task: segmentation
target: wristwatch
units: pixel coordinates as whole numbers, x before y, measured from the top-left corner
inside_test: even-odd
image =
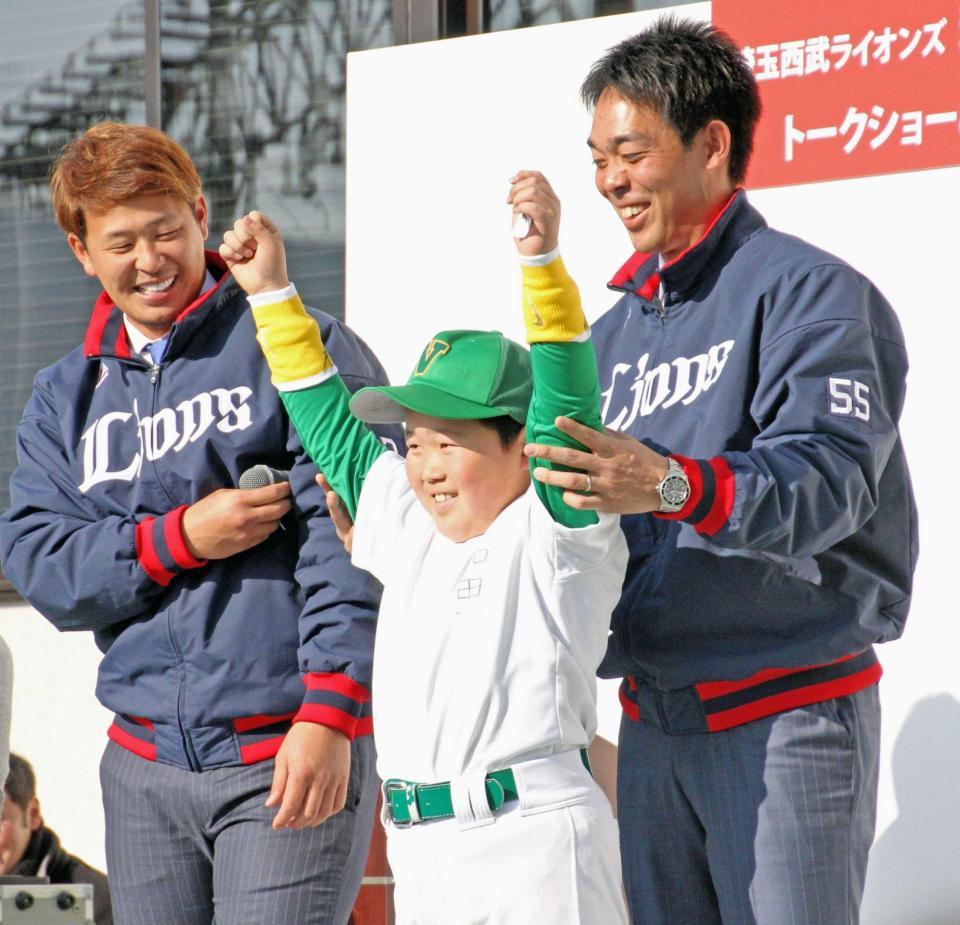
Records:
[[[657,512],[666,513],[675,513],[682,509],[690,496],[691,490],[689,481],[680,463],[672,457],[668,457],[668,470],[664,477],[655,487],[661,501]]]

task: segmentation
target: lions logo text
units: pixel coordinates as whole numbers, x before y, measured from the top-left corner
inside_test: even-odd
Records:
[[[647,370],[650,354],[644,353],[634,365],[618,362],[613,368],[609,385],[602,393],[603,401],[602,418],[606,426],[622,432],[630,427],[638,416],[647,416],[659,408],[668,408],[679,403],[688,406],[717,383],[736,341],[728,340],[709,348],[708,352],[688,358],[680,357]],[[627,395],[623,394],[627,385]]]
[[[138,476],[144,460],[157,460],[169,452],[178,452],[201,436],[212,426],[225,433],[247,429],[252,423],[250,409],[247,402],[253,391],[243,385],[232,389],[221,388],[201,393],[180,403],[174,408],[165,408],[150,416],[141,417],[135,399],[130,412],[116,411],[105,414],[96,420],[82,435],[84,478],[78,489],[85,493],[93,486],[111,480],[131,481]],[[140,450],[129,460],[110,459],[111,430],[135,427]]]

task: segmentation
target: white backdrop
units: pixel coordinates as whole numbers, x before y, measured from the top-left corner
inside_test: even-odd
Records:
[[[355,54],[349,57],[347,252],[347,320],[377,351],[394,381],[404,381],[426,337],[445,326],[496,327],[519,339],[518,282],[505,202],[509,178],[518,167],[542,169],[564,201],[563,251],[583,294],[588,316],[594,319],[615,300],[603,284],[629,253],[629,243],[610,207],[594,192],[588,147],[589,116],[578,103],[578,82],[605,48],[647,24],[654,14],[638,14]],[[773,225],[835,252],[873,278],[898,310],[913,364],[903,425],[921,517],[921,560],[905,639],[882,648],[884,722],[879,819],[863,918],[864,925],[955,925],[960,919],[960,799],[960,676],[955,667],[960,624],[951,571],[957,505],[952,486],[952,382],[959,371],[960,301],[946,277],[958,258],[955,206],[960,199],[960,167],[756,192],[750,197]],[[0,629],[16,659],[12,745],[35,762],[46,820],[61,833],[66,848],[101,866],[103,829],[96,769],[110,717],[93,698],[98,653],[89,634],[58,634],[28,606],[0,607]],[[613,684],[602,690],[602,732],[615,739],[618,714]],[[677,8],[682,15],[709,18],[709,3]]]
[[[102,870],[105,866],[103,842],[104,826],[98,775],[98,761],[107,741],[105,733],[112,717],[93,697],[100,654],[90,633],[61,633],[27,605],[0,606],[0,632],[12,651],[14,663],[11,750],[20,753],[32,763],[37,776],[37,787],[45,822],[59,834],[65,849]]]

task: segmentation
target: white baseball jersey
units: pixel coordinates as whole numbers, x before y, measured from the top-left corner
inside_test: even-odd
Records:
[[[600,514],[597,525],[570,529],[554,521],[532,488],[506,508],[482,535],[457,544],[440,534],[408,483],[403,459],[385,452],[369,470],[360,496],[353,546],[353,563],[373,573],[385,586],[376,636],[372,699],[379,775],[420,782],[448,781],[511,766],[515,762],[587,746],[596,732],[596,669],[606,648],[610,615],[620,595],[628,555],[617,515]]]

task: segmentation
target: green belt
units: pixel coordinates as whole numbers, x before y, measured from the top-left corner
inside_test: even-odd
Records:
[[[390,779],[384,782],[384,794],[389,806],[390,816],[395,825],[406,826],[432,819],[452,818],[455,814],[453,807],[450,782],[428,784],[411,782],[399,779]],[[488,773],[485,779],[485,789],[490,809],[496,813],[506,802],[518,799],[519,795],[513,770],[508,768]],[[586,749],[580,749],[581,759],[587,770],[591,771]]]

